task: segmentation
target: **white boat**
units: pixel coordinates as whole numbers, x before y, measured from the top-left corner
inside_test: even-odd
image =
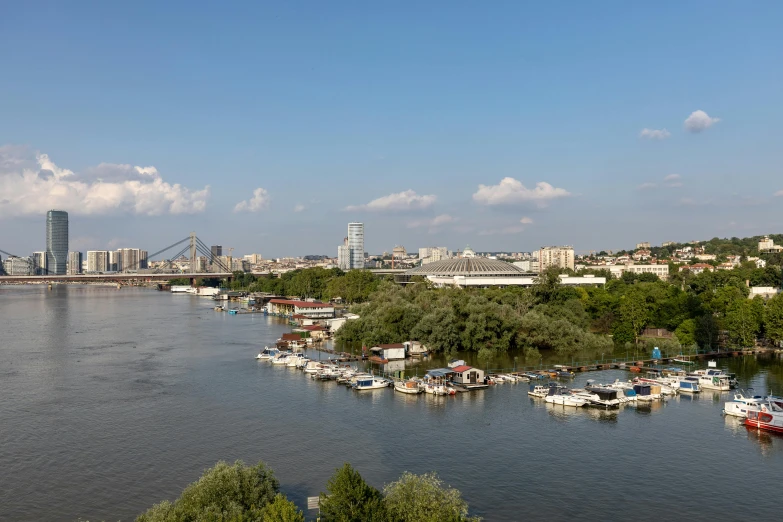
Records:
[[[358,391],[367,390],[371,390],[383,388],[387,388],[392,382],[388,379],[384,378],[375,376],[376,377],[362,379],[358,380],[352,385],[353,389]]]
[[[539,398],[543,398],[547,396],[549,392],[550,386],[546,385],[530,385],[528,392],[528,395]]]
[[[618,407],[629,400],[625,397],[623,390],[598,386],[588,386],[584,389],[577,392],[572,392],[574,396],[586,399],[590,405],[599,406],[607,408],[614,407]]]
[[[285,365],[289,356],[292,352],[279,352],[275,357],[271,359],[272,364],[275,365]]]
[[[259,353],[256,357],[257,360],[268,360],[273,358],[280,353],[280,350],[276,348],[270,348],[266,345],[263,350],[259,352]]]
[[[448,363],[448,367],[450,368],[454,368],[460,366],[464,366],[466,365],[464,360],[460,359],[451,359]]]
[[[664,395],[676,395],[679,389],[678,380],[671,378],[662,377],[652,378],[638,377],[633,381],[637,382],[660,386],[660,393]]]
[[[552,386],[549,390],[548,395],[544,398],[547,403],[565,406],[578,407],[586,406],[588,402],[584,397],[580,397],[573,395],[570,391],[563,387]]]
[[[767,400],[766,398],[759,396],[746,396],[741,390],[739,393],[735,393],[733,400],[725,403],[723,411],[724,414],[747,419],[749,411],[759,411],[761,407]]]
[[[309,360],[303,369],[305,373],[310,374],[315,374],[324,367],[323,363],[320,361]]]
[[[709,369],[707,370],[697,370],[689,374],[688,376],[697,378],[701,389],[707,389],[723,391],[727,391],[731,389],[731,386],[728,374],[724,374],[722,370]]]
[[[410,380],[402,381],[402,380],[394,382],[394,389],[399,392],[407,394],[418,394],[424,392],[423,385],[420,381],[411,379]]]
[[[303,353],[294,353],[289,355],[286,359],[286,367],[297,367],[300,363],[305,357]]]
[[[768,397],[760,406],[760,410],[748,410],[747,417],[744,423],[747,426],[779,433],[783,433],[783,399],[772,397]]]
[[[699,393],[700,389],[699,385],[698,378],[688,377],[680,378],[678,382],[679,391],[685,393]]]

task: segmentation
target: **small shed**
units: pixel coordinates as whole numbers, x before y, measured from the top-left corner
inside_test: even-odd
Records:
[[[465,385],[472,384],[484,384],[485,375],[483,370],[465,365],[453,367],[452,370],[453,372],[452,381],[456,383]]]
[[[393,344],[381,344],[371,348],[371,351],[382,359],[389,360],[398,360],[405,359],[405,346],[401,343],[397,343]]]

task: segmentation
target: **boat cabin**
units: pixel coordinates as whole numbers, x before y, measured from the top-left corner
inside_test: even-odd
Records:
[[[485,381],[485,376],[483,370],[465,365],[462,365],[451,368],[453,372],[452,381],[456,383],[465,385],[474,384],[483,384]]]
[[[450,368],[454,368],[458,366],[463,366],[466,364],[464,360],[458,359],[451,359],[448,363],[448,367]]]
[[[452,376],[454,372],[451,368],[438,368],[434,369],[428,370],[424,377],[424,382],[432,384],[443,384]]]
[[[396,343],[394,344],[383,344],[372,347],[371,350],[373,354],[386,361],[395,360],[401,360],[405,359],[405,347],[403,343]]]

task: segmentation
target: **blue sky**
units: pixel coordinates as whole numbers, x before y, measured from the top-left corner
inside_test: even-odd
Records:
[[[641,241],[686,240],[780,232],[782,195],[783,79],[783,4],[776,2],[541,2],[272,2],[46,3],[27,1],[4,4],[0,27],[0,249],[23,254],[43,248],[45,211],[55,205],[71,212],[72,250],[135,246],[155,251],[195,231],[202,240],[268,256],[335,253],[350,220],[364,221],[369,252],[440,245],[481,250],[532,250],[546,244],[573,244],[577,250],[624,248]]]

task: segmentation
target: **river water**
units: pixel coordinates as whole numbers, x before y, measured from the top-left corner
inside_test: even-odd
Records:
[[[695,520],[780,519],[780,483],[783,476],[783,437],[750,430],[720,413],[728,392],[683,396],[649,407],[630,407],[617,411],[554,408],[527,396],[525,384],[506,384],[453,397],[405,396],[388,389],[357,393],[331,382],[311,381],[300,371],[253,360],[260,346],[271,344],[290,328],[279,320],[257,315],[230,315],[213,311],[209,300],[148,290],[91,286],[0,287],[0,520],[129,520],[157,501],[172,498],[218,460],[266,461],[275,471],[285,493],[302,507],[323,489],[332,472],[347,460],[378,488],[406,472],[436,471],[468,500],[472,512],[491,520],[602,520],[632,517],[636,520],[685,519]],[[749,357],[728,362],[743,386],[783,393],[781,361]],[[609,381],[630,376],[620,370],[577,375],[575,386],[590,378]]]

